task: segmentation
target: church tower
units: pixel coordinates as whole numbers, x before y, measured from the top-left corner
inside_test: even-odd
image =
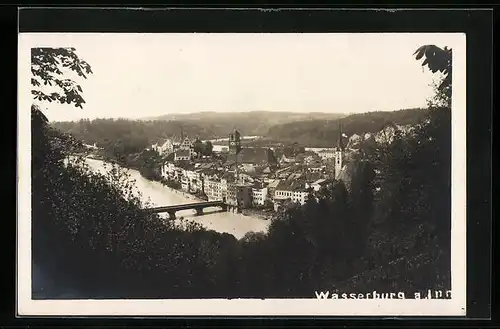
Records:
[[[241,149],[241,136],[239,132],[235,129],[229,136],[229,153],[232,154],[238,154]]]
[[[234,130],[229,136],[229,152],[230,156],[234,156],[235,166],[235,174],[236,182],[239,182],[239,176],[238,159],[238,155],[241,150],[241,137],[239,132],[235,129]]]
[[[339,133],[337,147],[335,151],[335,179],[339,179],[340,174],[343,167],[343,161],[345,148],[343,142],[343,137],[342,128],[340,124],[339,125]]]

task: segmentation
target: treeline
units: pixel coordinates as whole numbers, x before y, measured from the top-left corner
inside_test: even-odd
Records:
[[[309,112],[304,113],[277,111],[251,111],[247,112],[204,112],[185,114],[176,114],[160,116],[148,119],[153,120],[159,120],[187,122],[205,127],[216,134],[221,137],[226,137],[230,133],[227,131],[236,128],[244,135],[249,136],[258,136],[265,135],[273,125],[281,124],[295,121],[314,120],[332,120],[345,116],[345,114],[333,113]]]
[[[139,152],[164,138],[170,138],[175,137],[180,138],[182,129],[183,135],[192,138],[198,137],[202,139],[211,139],[216,137],[215,133],[208,127],[189,122],[171,121],[142,121],[123,119],[83,119],[75,122],[52,122],[51,126],[63,132],[72,134],[76,139],[81,140],[88,144],[96,143],[98,146],[106,148],[112,146],[122,147],[127,154],[135,153]]]
[[[204,113],[178,117],[174,120],[143,121],[120,119],[99,119],[91,120],[85,119],[75,122],[55,122],[50,124],[55,128],[89,144],[96,143],[99,147],[110,148],[122,148],[123,153],[130,154],[139,152],[164,138],[181,137],[181,128],[185,136],[198,137],[203,140],[227,137],[231,130],[236,127],[244,136],[265,136],[263,140],[248,141],[244,143],[256,146],[265,145],[269,143],[298,142],[302,145],[322,147],[330,147],[336,144],[338,137],[338,124],[342,123],[344,132],[349,135],[355,133],[378,132],[388,123],[394,123],[402,125],[418,123],[426,114],[426,110],[410,109],[392,112],[371,112],[346,116],[338,114],[318,113],[306,114],[302,113],[262,112],[234,113]]]
[[[431,120],[418,126],[415,135],[405,138],[397,135],[393,143],[379,146],[370,157],[358,161],[353,174],[349,190],[340,182],[324,188],[317,199],[311,197],[304,206],[295,206],[285,210],[271,223],[268,233],[249,233],[239,241],[231,235],[208,231],[192,223],[175,224],[145,212],[139,199],[131,194],[133,186],[116,168],[105,177],[76,165],[63,166],[64,149],[54,148],[53,137],[58,132],[41,123],[32,124],[33,168],[33,261],[45,274],[59,283],[61,290],[42,291],[43,284],[34,287],[34,298],[60,298],[66,289],[72,288],[76,298],[142,298],[313,297],[314,291],[334,288],[344,291],[419,291],[450,288],[450,184],[451,124],[449,108],[433,110],[429,115]],[[356,279],[362,273],[362,280]]]
[[[349,136],[353,134],[376,133],[383,129],[387,124],[408,125],[412,125],[421,121],[429,112],[425,109],[407,109],[391,112],[370,112],[359,114],[354,114],[334,120],[320,120],[298,121],[274,126],[269,129],[267,137],[275,140],[299,142],[303,145],[314,147],[331,147],[336,145],[339,137],[339,124],[342,125],[342,131]]]

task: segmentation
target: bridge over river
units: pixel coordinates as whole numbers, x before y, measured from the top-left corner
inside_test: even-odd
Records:
[[[182,205],[188,204],[193,206],[185,210],[171,209],[176,211],[177,217],[184,217],[184,219],[195,222],[210,230],[214,230],[218,232],[232,234],[238,239],[244,236],[248,232],[266,232],[271,221],[255,217],[236,212],[234,207],[228,206],[227,211],[223,211],[222,206],[207,206],[204,210],[202,216],[197,216],[191,209],[195,209],[193,203],[201,203],[205,200],[198,200],[181,192],[172,189],[157,182],[150,181],[141,176],[137,170],[123,168],[128,175],[130,175],[130,179],[135,181],[134,188],[134,195],[138,196],[143,202],[150,205],[144,207],[151,209],[163,217],[168,217],[168,212],[165,212],[165,208],[159,206]],[[86,162],[92,170],[105,174],[111,167],[103,161],[87,158]]]
[[[197,215],[203,215],[203,209],[209,207],[220,207],[221,211],[225,211],[237,209],[237,207],[231,206],[227,204],[223,199],[219,201],[212,201],[200,202],[184,204],[164,206],[149,208],[148,207],[147,211],[155,213],[169,213],[169,219],[176,219],[175,215],[177,211],[187,210],[190,209],[194,209]]]

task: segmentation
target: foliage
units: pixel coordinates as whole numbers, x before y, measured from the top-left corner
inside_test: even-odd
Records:
[[[32,74],[31,83],[33,88],[31,92],[34,100],[41,102],[46,101],[50,102],[56,101],[62,104],[74,104],[75,107],[81,107],[85,102],[81,94],[83,91],[81,86],[72,79],[67,78],[67,75],[72,72],[77,74],[80,78],[87,78],[87,74],[93,74],[89,64],[77,56],[74,48],[31,48],[31,70]],[[36,106],[34,110],[40,110]],[[49,92],[50,88],[53,91]]]
[[[305,147],[300,145],[296,142],[293,143],[293,144],[285,146],[283,149],[283,154],[287,157],[294,157],[300,154],[306,153],[305,152]]]
[[[199,157],[204,156],[211,156],[213,153],[213,146],[211,142],[209,141],[202,142],[201,140],[197,138],[193,144],[194,147],[194,151]]]
[[[283,141],[300,141],[301,145],[306,145],[310,147],[333,147],[337,145],[339,134],[339,124],[342,124],[342,131],[348,135],[356,134],[361,135],[367,133],[374,133],[378,132],[389,123],[404,125],[415,124],[421,121],[427,115],[427,111],[423,109],[409,109],[391,112],[369,112],[361,114],[354,114],[335,120],[320,120],[298,121],[274,126],[270,128],[267,137],[276,140]]]
[[[450,213],[450,181],[451,129],[450,108],[435,107],[416,125],[413,135],[403,135],[396,129],[394,137],[385,143],[374,143],[355,164],[348,191],[343,182],[336,182],[323,188],[315,195],[311,195],[303,206],[291,205],[272,220],[268,233],[249,233],[239,241],[231,235],[209,231],[188,220],[171,221],[142,210],[148,203],[143,201],[126,173],[113,164],[105,174],[94,173],[81,158],[64,163],[73,142],[42,121],[35,110],[32,115],[33,184],[33,261],[58,282],[61,291],[45,291],[45,297],[60,298],[60,293],[70,288],[76,289],[76,298],[164,298],[313,297],[313,291],[333,287],[345,291],[366,291],[370,289],[397,291],[410,291],[428,288],[449,289]],[[154,151],[145,151],[130,157],[133,149],[110,142],[107,151],[124,161],[133,161],[153,170],[161,160]],[[362,119],[369,121],[378,115],[371,114]],[[33,287],[40,297],[40,284]]]
[[[443,75],[439,83],[434,83],[435,95],[430,101],[429,104],[429,108],[450,107],[451,109],[452,89],[452,49],[445,47],[442,49],[434,45],[424,45],[416,50],[414,54],[416,56],[416,60],[421,60],[423,57],[422,66],[427,66],[430,71],[434,73],[439,72]]]
[[[345,114],[329,113],[320,113],[308,112],[304,113],[290,112],[260,111],[250,111],[248,112],[202,112],[196,113],[167,115],[151,118],[146,118],[146,120],[157,121],[173,121],[184,122],[189,125],[196,125],[201,127],[198,133],[201,138],[212,139],[223,138],[227,138],[229,133],[235,128],[245,136],[258,136],[265,135],[271,126],[288,122],[308,120],[333,120],[345,116]]]
[[[208,140],[219,136],[226,137],[230,131],[228,125],[219,127],[216,133],[212,131],[211,123],[201,120],[188,120],[186,117],[185,121],[176,120],[168,121],[135,121],[123,119],[101,119],[89,120],[85,119],[75,122],[53,122],[52,126],[64,132],[72,134],[76,139],[81,140],[88,144],[95,144],[106,149],[116,147],[121,153],[137,153],[164,138],[180,138],[181,125],[185,134],[189,136],[198,136],[202,140]],[[426,115],[426,111],[417,109],[392,112],[373,112],[352,115],[333,120],[314,120],[294,121],[284,120],[259,133],[267,138],[263,140],[243,141],[241,145],[264,146],[289,142],[290,146],[293,147],[293,142],[299,141],[302,146],[306,145],[310,147],[330,147],[336,144],[338,136],[338,123],[342,123],[344,132],[348,134],[356,133],[377,132],[388,122],[393,122],[404,125],[418,122]],[[204,155],[211,155],[212,143],[205,142],[205,148]],[[227,146],[227,141],[218,143]],[[303,117],[297,117],[298,120]]]

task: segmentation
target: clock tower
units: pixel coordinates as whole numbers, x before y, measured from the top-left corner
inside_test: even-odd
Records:
[[[241,148],[241,136],[239,132],[235,129],[229,136],[229,150],[230,154],[237,154],[240,152]]]

